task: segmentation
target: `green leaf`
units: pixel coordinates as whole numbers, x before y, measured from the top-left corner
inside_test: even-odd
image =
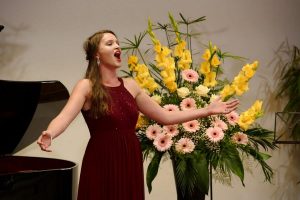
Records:
[[[197,151],[195,151],[194,156],[193,163],[197,171],[196,176],[197,182],[197,186],[203,193],[208,194],[209,186],[209,175],[208,164],[204,153],[201,153]]]
[[[239,177],[243,185],[244,185],[244,170],[242,162],[240,158],[239,153],[237,150],[238,149],[233,148],[230,153],[226,156],[224,156],[223,160],[225,164],[233,173]]]
[[[259,152],[258,153],[261,158],[261,159],[266,160],[270,158],[271,157],[273,156],[270,155],[265,153]]]
[[[144,32],[137,34],[139,35],[134,35],[134,39],[133,40],[127,39],[129,38],[125,38],[126,42],[122,42],[122,44],[124,44],[127,46],[122,46],[121,50],[125,50],[126,51],[131,50],[135,50],[139,49],[140,46],[143,40],[147,33],[145,30]]]
[[[231,54],[227,52],[221,53],[219,50],[218,55],[218,56],[222,58],[222,59],[226,58],[230,58],[243,61],[243,60],[247,60],[247,58],[239,56],[231,55]]]
[[[178,40],[181,41],[181,37],[180,36],[178,27],[177,23],[171,13],[169,13],[169,18],[171,22],[171,24]]]
[[[189,25],[194,23],[198,23],[199,22],[204,21],[206,20],[206,16],[204,16],[197,18],[193,20],[189,20],[184,17],[182,13],[179,13],[179,14],[181,18],[183,20],[178,22],[186,25]]]
[[[146,181],[149,193],[152,191],[152,182],[156,176],[157,175],[159,166],[163,153],[156,151],[153,158],[152,159],[148,166],[147,170]]]
[[[263,128],[257,127],[259,128],[253,128],[249,129],[246,131],[244,132],[247,134],[252,145],[254,145],[256,149],[259,149],[259,146],[264,148],[267,152],[268,148],[275,150],[273,149],[277,148],[277,145],[273,142],[274,138],[274,132]]]
[[[247,150],[250,155],[257,161],[259,162],[261,166],[265,176],[265,180],[266,180],[270,182],[271,182],[271,179],[273,175],[273,171],[271,167],[264,161],[264,158],[262,154],[256,150],[250,147],[251,148],[244,149]]]

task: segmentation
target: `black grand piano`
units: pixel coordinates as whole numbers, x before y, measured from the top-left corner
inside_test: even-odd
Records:
[[[68,92],[64,85],[58,81],[31,81],[29,82],[0,80],[0,200],[74,200],[76,195],[77,173],[77,166],[74,162],[57,159],[39,157],[13,156],[13,154],[36,141],[38,137],[48,124],[60,111],[65,104],[69,96]]]

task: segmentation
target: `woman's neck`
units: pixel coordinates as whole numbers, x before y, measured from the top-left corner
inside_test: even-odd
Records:
[[[108,68],[104,67],[100,67],[101,72],[102,76],[102,84],[104,84],[106,86],[115,86],[119,85],[120,82],[119,81],[117,74],[116,69]]]

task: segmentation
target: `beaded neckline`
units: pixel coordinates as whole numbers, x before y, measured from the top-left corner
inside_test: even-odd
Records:
[[[119,85],[115,86],[109,86],[103,85],[107,88],[113,89],[116,88],[120,88],[123,84],[123,79],[118,77],[118,79],[120,83]]]

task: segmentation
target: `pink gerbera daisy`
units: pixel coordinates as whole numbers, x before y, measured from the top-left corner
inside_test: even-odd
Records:
[[[152,124],[154,125],[150,125],[146,130],[146,134],[147,138],[151,139],[149,140],[154,140],[157,136],[158,135],[162,133],[162,128],[157,124]]]
[[[166,134],[170,135],[172,137],[176,136],[176,134],[177,136],[179,132],[178,127],[178,125],[165,125],[164,127],[163,125],[163,130],[164,130]]]
[[[225,122],[218,118],[216,118],[213,123],[214,127],[218,127],[222,129],[223,130],[227,130],[228,128],[227,124]]]
[[[239,116],[237,112],[233,111],[225,115],[229,123],[229,124],[234,125],[238,122],[239,118]]]
[[[197,72],[191,69],[187,69],[182,71],[182,75],[183,79],[189,82],[190,82],[194,83],[198,81],[199,76]]]
[[[240,144],[247,145],[248,141],[248,135],[241,132],[239,132],[235,133],[232,137],[232,140],[236,143]]]
[[[169,111],[179,111],[179,107],[176,105],[172,104],[169,104],[165,105],[162,107]]]
[[[158,135],[155,139],[153,143],[157,150],[163,152],[161,151],[165,151],[169,149],[173,143],[172,138],[171,140],[171,136],[163,134],[159,134],[161,135]]]
[[[200,123],[196,120],[191,120],[193,121],[189,121],[182,124],[184,129],[185,129],[185,131],[189,132],[193,132],[191,133],[198,131],[200,128]]]
[[[180,108],[183,110],[193,110],[197,108],[195,100],[192,98],[185,98],[185,100],[184,98],[180,104]]]
[[[224,137],[224,133],[221,128],[217,127],[211,127],[207,129],[206,132],[206,136],[211,140],[209,141],[216,142],[217,142],[223,139]]]
[[[175,148],[176,150],[177,151],[184,154],[189,153],[190,153],[194,150],[195,146],[195,145],[191,139],[187,138],[182,138],[175,144]]]

